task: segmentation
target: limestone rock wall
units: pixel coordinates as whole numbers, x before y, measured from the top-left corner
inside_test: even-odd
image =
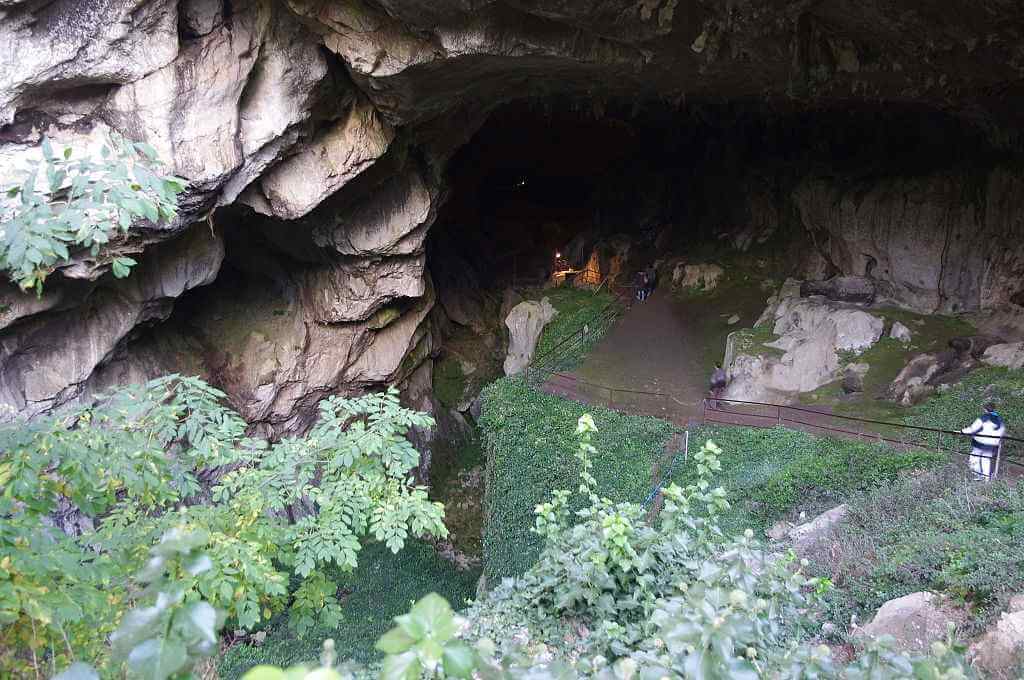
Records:
[[[1024,7],[1001,0],[978,0],[969,11],[922,2],[921,12],[891,0],[805,2],[798,0],[628,2],[624,0],[429,0],[0,0],[0,185],[37,153],[43,134],[85,151],[112,130],[151,144],[189,185],[178,221],[167,226],[141,225],[112,252],[137,255],[141,264],[129,280],[111,279],[108,259],[81,252],[51,276],[45,295],[35,300],[0,285],[0,401],[29,416],[86,396],[91,389],[176,369],[202,373],[222,387],[252,422],[278,435],[303,429],[319,396],[409,380],[436,348],[436,297],[451,311],[468,307],[433,289],[424,241],[446,197],[445,166],[497,105],[514,98],[566,95],[588,98],[598,116],[610,97],[684,105],[688,99],[759,100],[784,109],[887,103],[941,108],[974,121],[994,148],[1019,152],[1022,114],[1014,98],[1024,90]],[[1022,174],[1008,165],[981,174],[927,174],[849,187],[839,173],[809,174],[780,202],[778,187],[753,179],[724,219],[745,221],[735,239],[738,247],[774,233],[793,204],[822,256],[845,273],[861,273],[869,256],[899,299],[920,309],[975,309],[1012,300],[1021,274],[1022,252],[999,241],[1020,236]],[[905,233],[919,227],[928,235],[911,244]]]

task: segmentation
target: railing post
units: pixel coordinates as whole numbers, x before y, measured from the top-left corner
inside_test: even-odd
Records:
[[[782,406],[780,405],[776,405],[777,411],[777,422],[779,427],[782,427],[783,422],[782,415]]]

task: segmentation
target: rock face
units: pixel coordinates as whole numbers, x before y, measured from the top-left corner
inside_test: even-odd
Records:
[[[175,223],[135,231],[113,252],[139,256],[140,268],[127,282],[110,280],[109,259],[80,253],[54,273],[45,296],[32,301],[0,289],[0,400],[30,416],[80,397],[94,386],[187,366],[210,377],[259,425],[280,434],[300,430],[317,398],[406,380],[429,358],[445,320],[472,326],[483,303],[472,282],[441,274],[435,291],[425,239],[447,194],[448,163],[500,102],[538,97],[584,101],[603,119],[606,101],[628,101],[636,111],[655,101],[706,119],[703,101],[765,103],[768,110],[792,110],[793,119],[840,107],[947,111],[990,151],[975,168],[904,166],[879,173],[873,161],[853,157],[863,144],[854,131],[836,144],[870,173],[813,158],[798,172],[737,172],[727,194],[709,172],[686,181],[709,183],[685,198],[671,181],[622,202],[655,221],[659,205],[683,204],[682,219],[701,202],[712,232],[741,251],[765,241],[791,223],[799,226],[803,263],[817,276],[869,277],[878,296],[928,312],[1019,308],[1024,270],[1024,172],[1011,157],[1019,153],[1023,15],[1015,2],[982,0],[968,21],[952,3],[916,13],[890,1],[743,0],[739,5],[698,0],[527,3],[394,0],[0,0],[0,185],[38,151],[43,135],[85,151],[113,131],[150,144],[189,185]],[[818,311],[792,308],[775,357],[737,356],[736,374],[767,375],[771,389],[804,389],[835,373],[834,352],[863,345],[874,332],[873,322],[836,307],[822,320]],[[688,265],[672,273],[674,285],[714,288],[723,272],[715,265]],[[194,310],[186,326],[149,334],[148,329],[184,307]],[[601,274],[622,270],[627,252],[599,256]],[[218,296],[192,292],[188,305],[175,300],[214,281],[226,256],[230,264],[217,280]],[[728,158],[732,152],[712,136],[701,159]],[[761,134],[727,134],[754,148]],[[777,125],[775,114],[760,114],[765,130]],[[657,172],[635,173],[651,189]],[[773,308],[764,321],[774,328],[781,320]],[[787,153],[764,142],[768,155]],[[667,131],[687,128],[661,121]]]
[[[544,298],[540,301],[524,301],[515,306],[507,316],[505,324],[509,332],[509,346],[504,365],[505,375],[510,376],[520,374],[531,362],[537,343],[545,325],[558,314],[548,299]]]
[[[883,320],[864,311],[818,297],[802,298],[791,296],[772,301],[769,306],[772,332],[779,337],[758,347],[747,342],[749,331],[730,334],[725,357],[729,383],[725,393],[726,398],[751,401],[791,400],[798,393],[811,391],[839,377],[840,351],[860,352],[873,345],[882,335],[884,324]],[[793,285],[786,290],[792,295]]]
[[[928,651],[931,643],[945,638],[948,626],[956,623],[955,618],[941,606],[940,600],[934,593],[918,592],[903,597],[888,601],[879,608],[871,622],[858,630],[857,635],[877,638],[883,636],[890,636],[894,638],[898,649],[905,651],[922,652]]]

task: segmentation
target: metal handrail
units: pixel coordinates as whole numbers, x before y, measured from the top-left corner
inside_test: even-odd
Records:
[[[945,434],[950,434],[968,437],[972,435],[956,430],[948,430],[937,428],[861,418],[854,416],[849,416],[790,405],[722,398],[716,398],[712,401],[748,405],[765,406],[778,409],[787,409],[793,411],[825,416],[836,419],[906,429]],[[1024,438],[1004,436],[1000,439],[1006,441],[1024,443]],[[704,399],[705,406],[709,399]]]

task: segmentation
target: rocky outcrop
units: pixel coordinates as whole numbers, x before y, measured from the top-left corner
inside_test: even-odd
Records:
[[[955,625],[957,621],[955,616],[946,609],[937,594],[925,592],[917,592],[887,602],[880,607],[871,622],[856,631],[855,636],[877,638],[890,635],[894,640],[898,650],[913,652],[929,652],[931,643],[945,639],[950,625]]]
[[[788,538],[792,541],[794,550],[801,555],[810,551],[823,542],[831,538],[837,526],[844,521],[848,514],[848,509],[845,503],[817,516],[808,522],[794,527],[788,531]]]
[[[173,301],[185,291],[211,283],[219,271],[224,255],[224,244],[221,236],[199,227],[188,232],[183,236],[147,252],[130,278],[117,280],[107,277],[93,284],[48,292],[37,307],[51,313],[21,319],[0,336],[0,401],[29,416],[61,406],[81,396],[90,377],[97,368],[111,358],[119,346],[138,325],[165,320],[173,308]],[[76,298],[76,304],[65,312],[58,309],[68,295]]]
[[[906,406],[917,403],[935,392],[939,385],[954,383],[976,367],[990,347],[1002,347],[998,338],[982,335],[956,337],[949,341],[949,348],[938,352],[924,353],[913,357],[890,384],[886,392],[886,397]]]
[[[884,321],[862,310],[818,297],[802,298],[791,296],[770,302],[772,332],[778,338],[759,344],[750,342],[750,330],[730,334],[726,350],[726,365],[729,381],[725,394],[728,399],[755,401],[791,400],[798,393],[812,391],[838,378],[840,366],[839,352],[860,352],[874,344],[882,336]]]
[[[715,289],[724,274],[724,269],[716,264],[690,264],[680,263],[675,265],[672,271],[672,282],[673,288],[682,289],[693,289],[705,291],[710,291]]]
[[[995,625],[970,647],[968,653],[973,665],[985,673],[985,677],[995,680],[1012,680],[1019,677],[1019,672],[1024,662],[1024,597],[1018,596],[1011,601],[1008,612],[1001,614]]]
[[[510,376],[519,374],[530,364],[538,341],[545,325],[558,314],[548,299],[544,298],[540,301],[524,301],[512,308],[505,321],[509,334],[509,347],[504,363],[505,375]]]
[[[985,349],[981,357],[981,362],[987,365],[1015,369],[1024,368],[1024,343],[1019,342],[1017,343],[1009,343],[995,344],[991,345]]]

